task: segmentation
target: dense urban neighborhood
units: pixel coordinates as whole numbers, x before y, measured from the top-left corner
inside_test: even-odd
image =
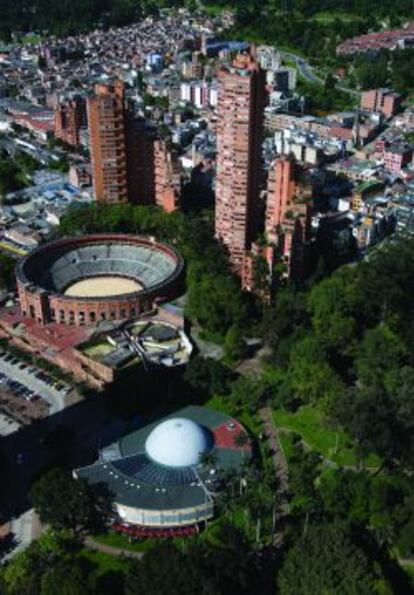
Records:
[[[47,19],[42,0],[17,10],[6,0],[0,32],[0,494],[0,595],[95,595],[256,593],[290,595],[406,594],[414,592],[414,305],[414,20],[411,3],[381,4],[374,16],[360,3],[290,2],[168,3],[85,2],[84,13],[77,15],[78,0],[53,8]]]

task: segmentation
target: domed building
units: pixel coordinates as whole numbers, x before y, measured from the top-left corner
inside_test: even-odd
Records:
[[[99,460],[91,466],[78,469],[74,472],[75,477],[82,477],[93,483],[104,483],[114,496],[114,528],[134,536],[165,536],[190,534],[198,531],[200,526],[214,516],[214,500],[222,488],[227,472],[240,472],[243,462],[251,457],[251,448],[247,433],[240,423],[222,413],[207,408],[190,406],[161,421],[148,425],[124,437],[101,451]]]

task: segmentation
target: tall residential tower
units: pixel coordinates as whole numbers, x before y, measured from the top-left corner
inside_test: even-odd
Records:
[[[94,191],[96,200],[111,203],[118,203],[127,202],[128,198],[126,151],[125,116],[124,99],[124,85],[120,80],[112,84],[99,84],[95,85],[94,93],[89,97],[87,102],[90,146],[92,163]]]
[[[223,67],[219,73],[219,84],[217,144],[216,217],[215,226],[217,238],[227,247],[232,267],[237,274],[241,275],[245,253],[249,249],[257,231],[261,167],[261,148],[263,136],[263,117],[265,102],[265,73],[250,54],[240,54],[229,67]]]
[[[87,103],[94,190],[96,199],[109,204],[131,202],[141,204],[150,204],[154,202],[154,179],[153,142],[151,133],[147,128],[144,120],[136,118],[134,113],[125,100],[123,81],[117,81],[111,84],[97,84]]]

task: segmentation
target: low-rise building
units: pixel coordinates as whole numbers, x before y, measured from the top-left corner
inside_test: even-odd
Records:
[[[361,96],[361,108],[371,112],[380,112],[387,118],[391,118],[401,109],[402,97],[401,95],[390,90],[391,89],[372,89],[363,92]]]

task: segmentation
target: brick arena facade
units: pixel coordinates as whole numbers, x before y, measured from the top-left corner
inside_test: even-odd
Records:
[[[176,297],[180,290],[184,265],[182,258],[174,249],[151,238],[122,234],[100,234],[74,238],[63,239],[48,243],[33,251],[17,265],[16,274],[22,316],[35,320],[40,325],[51,323],[79,326],[94,326],[99,322],[135,318],[154,309],[155,304]],[[95,297],[83,297],[64,295],[69,287],[82,280],[110,277],[136,281],[142,287],[138,290],[127,294]]]

